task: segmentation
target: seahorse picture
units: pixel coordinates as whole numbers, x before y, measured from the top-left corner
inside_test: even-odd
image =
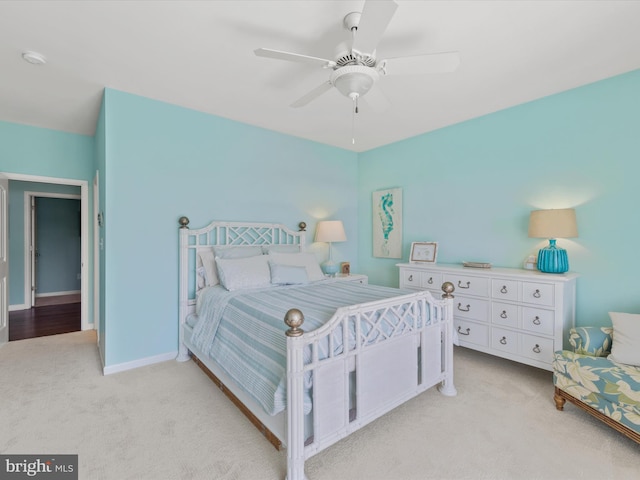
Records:
[[[373,257],[394,258],[402,258],[402,189],[400,188],[382,190],[373,192]]]

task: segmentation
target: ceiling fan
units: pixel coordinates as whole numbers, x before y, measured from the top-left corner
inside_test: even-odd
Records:
[[[353,101],[354,113],[358,113],[358,99],[367,94],[367,103],[375,110],[382,111],[388,107],[388,101],[376,84],[381,76],[411,74],[445,73],[454,71],[460,63],[458,52],[446,52],[391,58],[379,60],[376,56],[376,48],[397,9],[398,5],[392,0],[365,1],[363,12],[351,12],[344,17],[343,24],[346,29],[351,32],[351,46],[345,43],[338,45],[337,54],[334,60],[264,48],[259,48],[254,51],[257,56],[317,65],[331,71],[329,79],[292,103],[290,107],[303,107],[334,87],[344,95]]]

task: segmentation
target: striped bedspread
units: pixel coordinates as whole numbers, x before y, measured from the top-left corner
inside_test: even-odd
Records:
[[[330,319],[339,307],[363,303],[393,297],[411,292],[387,287],[332,280],[325,280],[306,285],[285,286],[230,292],[219,286],[206,288],[199,293],[196,310],[198,319],[191,337],[195,347],[215,360],[226,373],[270,414],[275,415],[286,408],[286,343],[284,315],[291,308],[299,308],[306,318],[302,329],[309,331],[317,329]],[[311,401],[309,397],[305,401],[306,414],[311,410]]]

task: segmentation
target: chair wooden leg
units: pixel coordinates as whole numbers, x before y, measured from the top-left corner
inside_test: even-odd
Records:
[[[554,399],[556,407],[557,410],[561,411],[563,410],[566,399],[559,395],[556,390],[556,392],[554,395]]]

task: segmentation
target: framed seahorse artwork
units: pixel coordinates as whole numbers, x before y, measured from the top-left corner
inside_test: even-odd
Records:
[[[373,256],[384,258],[402,258],[402,188],[393,188],[373,192],[372,198],[373,202]]]

